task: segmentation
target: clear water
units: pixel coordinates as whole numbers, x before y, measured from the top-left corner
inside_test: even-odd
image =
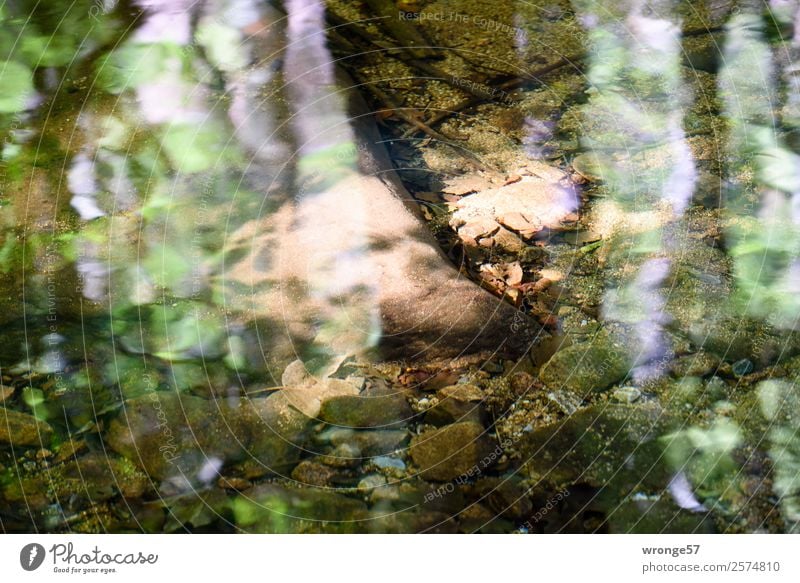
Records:
[[[248,1],[9,2],[0,7],[0,126],[3,132],[0,211],[2,430],[0,434],[0,523],[4,531],[488,532],[795,531],[800,520],[797,425],[798,171],[795,2],[735,8],[731,2],[674,3],[556,2],[541,10],[519,2],[476,7],[472,2],[366,3],[366,10],[386,9],[397,28],[358,24],[355,7],[292,0],[279,7]],[[452,261],[519,310],[505,337],[535,319],[540,330],[529,354],[470,356],[455,345],[421,352],[409,348],[423,332],[408,327],[390,356],[382,346],[393,333],[385,317],[385,298],[410,267],[381,272],[376,230],[387,248],[419,238],[380,213],[365,184],[363,131],[377,119],[389,152],[395,169]],[[453,223],[451,206],[496,188],[505,201],[517,183],[516,205],[534,195],[535,235],[494,217],[520,246],[503,248],[497,235],[466,234],[474,217]],[[351,81],[379,111],[365,125],[346,108]],[[442,123],[435,114],[483,91],[484,106],[463,108]],[[409,133],[408,111],[438,134]],[[482,186],[459,190],[453,181],[462,172]],[[399,60],[386,43],[411,46]],[[418,48],[420,30],[439,48]],[[434,252],[429,274],[444,270]],[[488,256],[479,241],[496,241]],[[410,295],[408,318],[420,304]],[[522,163],[539,169],[518,176]]]

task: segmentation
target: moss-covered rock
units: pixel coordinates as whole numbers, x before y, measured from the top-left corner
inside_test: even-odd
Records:
[[[191,481],[207,481],[213,479],[221,466],[245,461],[248,477],[283,471],[291,467],[299,458],[311,420],[293,406],[281,392],[262,399],[239,399],[232,403],[227,400],[212,400],[166,392],[153,392],[145,396],[127,401],[122,413],[112,421],[105,435],[105,441],[113,450],[133,461],[153,477],[161,479],[182,476]]]
[[[342,395],[331,398],[323,403],[320,412],[320,418],[330,424],[353,428],[367,428],[386,427],[395,428],[407,422],[414,415],[404,396],[398,393],[389,394],[363,395]]]
[[[624,495],[637,488],[663,489],[669,481],[669,473],[662,460],[663,446],[658,439],[668,431],[668,417],[658,405],[596,405],[580,410],[566,419],[530,433],[519,446],[527,463],[527,470],[533,478],[560,485],[585,483],[595,487],[607,489],[618,495]]]
[[[486,431],[481,425],[474,422],[463,422],[446,426],[438,429],[426,431],[412,439],[410,450],[411,456],[422,477],[429,480],[446,481],[462,477],[466,479],[474,479],[500,457],[499,452],[492,456],[494,444],[486,435]]]
[[[593,391],[600,391],[625,378],[629,370],[628,357],[622,346],[615,344],[608,333],[599,333],[588,342],[569,346],[555,353],[540,371],[540,379],[551,389],[569,388],[581,396]]]
[[[19,447],[24,446],[48,446],[53,433],[52,428],[45,422],[38,420],[34,416],[9,409],[0,406],[0,444],[8,444]]]
[[[369,515],[366,505],[362,501],[329,491],[310,488],[301,489],[275,484],[264,484],[248,491],[247,496],[235,499],[232,504],[236,522],[238,526],[248,532],[259,533],[344,533],[365,532],[367,519]]]

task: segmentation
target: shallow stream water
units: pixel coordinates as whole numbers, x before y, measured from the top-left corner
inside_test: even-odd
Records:
[[[797,70],[799,3],[555,1],[543,7],[524,2],[259,2],[247,0],[88,0],[71,2],[7,2],[0,7],[0,271],[0,527],[5,532],[795,532],[800,526],[800,340],[798,336],[800,151]]]

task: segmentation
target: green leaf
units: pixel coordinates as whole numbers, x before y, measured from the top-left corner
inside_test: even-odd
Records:
[[[22,59],[32,67],[58,67],[70,63],[75,57],[75,48],[73,40],[65,35],[42,36],[34,35],[32,36],[23,36],[20,42],[19,52]]]
[[[207,20],[200,23],[196,36],[197,42],[204,47],[209,60],[212,64],[222,71],[234,71],[246,67],[246,56],[242,48],[242,40],[241,35],[237,29],[222,24],[213,20]]]
[[[170,127],[162,138],[162,145],[174,168],[178,171],[184,173],[193,173],[208,169],[219,157],[218,133],[203,127],[199,128],[195,125],[181,124],[175,124]]]
[[[184,256],[176,250],[167,245],[156,245],[149,253],[143,263],[152,279],[157,285],[167,288],[172,288],[180,283],[190,271],[190,266]]]
[[[33,76],[32,71],[26,66],[15,61],[0,61],[0,113],[14,113],[24,110],[28,98],[34,93]]]
[[[763,183],[771,187],[785,192],[792,193],[800,191],[800,156],[780,147],[776,147],[763,150],[757,153],[755,158],[757,165],[757,177]]]

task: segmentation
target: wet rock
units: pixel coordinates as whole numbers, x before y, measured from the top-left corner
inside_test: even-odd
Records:
[[[388,470],[388,473],[395,474],[401,474],[405,472],[406,468],[405,462],[401,459],[395,457],[385,456],[379,456],[370,460],[371,465],[380,470]]]
[[[549,387],[556,389],[567,387],[580,396],[593,391],[601,391],[624,378],[629,370],[627,354],[622,347],[613,343],[608,334],[598,334],[589,342],[569,346],[555,353],[542,368],[539,375],[540,379]]]
[[[386,486],[388,480],[383,475],[377,474],[370,474],[360,480],[357,486],[358,493],[371,498],[375,492],[377,490]]]
[[[661,490],[669,481],[669,473],[663,464],[663,447],[658,439],[669,431],[669,418],[661,408],[655,404],[637,405],[598,405],[582,409],[566,419],[524,435],[517,447],[523,452],[523,459],[529,460],[526,466],[533,480],[543,478],[555,484],[585,483],[592,486],[611,489],[613,497],[636,487],[650,486]]]
[[[713,376],[706,381],[705,391],[711,401],[716,401],[724,399],[728,397],[729,389],[724,380],[717,376]]]
[[[494,244],[501,249],[509,253],[519,253],[527,247],[520,237],[515,234],[511,231],[502,227],[500,227],[496,233],[492,237]]]
[[[444,388],[437,392],[438,403],[426,411],[425,422],[433,425],[440,426],[465,421],[484,422],[485,412],[482,403],[485,397],[481,389],[473,385],[463,384],[458,384]]]
[[[632,386],[625,386],[613,390],[612,397],[619,402],[631,404],[637,401],[641,398],[642,394],[641,390]]]
[[[463,422],[424,432],[411,440],[410,454],[422,477],[429,480],[444,481],[452,480],[463,475],[475,478],[484,468],[482,462],[492,451],[495,444],[485,435],[486,431],[480,424],[473,422]]]
[[[502,477],[487,477],[480,480],[475,484],[474,491],[478,498],[491,510],[494,517],[499,516],[517,522],[521,521],[529,516],[533,509],[533,504],[528,494],[528,490],[523,484],[520,478],[514,475]]]
[[[349,381],[337,379],[325,379],[303,385],[284,389],[280,391],[293,406],[304,413],[308,418],[318,418],[323,403],[329,399],[342,396],[357,396],[359,391],[356,385]]]
[[[297,462],[311,420],[293,406],[281,391],[263,399],[210,400],[167,392],[155,392],[126,402],[122,413],[112,421],[105,435],[105,441],[112,449],[138,464],[151,476],[162,479],[184,475],[190,482],[198,481],[211,466],[243,462],[246,477],[250,478],[269,473],[285,471]]]
[[[57,484],[57,488],[62,496],[85,496],[90,500],[98,501],[110,498],[118,491],[124,498],[139,498],[148,490],[150,483],[149,477],[126,459],[100,452],[92,452],[66,464],[57,471],[60,478]]]
[[[332,492],[313,488],[296,488],[275,484],[262,484],[249,490],[246,497],[237,498],[233,503],[234,515],[238,526],[251,533],[353,533],[366,531],[369,515],[366,505],[360,500]]]
[[[458,514],[459,532],[464,533],[472,533],[501,534],[510,532],[513,528],[510,522],[498,519],[497,515],[488,508],[482,504],[477,503],[473,503]]]
[[[308,417],[315,418],[319,416],[321,405],[327,400],[338,396],[351,395],[358,395],[362,383],[355,379],[324,378],[319,380],[308,372],[304,363],[299,359],[287,366],[282,376],[283,387],[282,392],[290,403]]]
[[[750,373],[754,370],[754,366],[752,362],[748,359],[742,359],[732,364],[731,370],[735,376],[740,377],[744,376]]]
[[[484,177],[477,174],[469,174],[449,179],[445,182],[445,186],[442,188],[442,192],[459,196],[461,196],[487,189],[492,187],[491,181]]]
[[[370,521],[369,531],[375,533],[408,533],[431,534],[456,534],[458,530],[458,524],[453,514],[435,511],[419,510],[413,510],[402,512],[397,512],[381,515]]]
[[[249,480],[238,477],[220,477],[217,483],[218,488],[229,489],[239,492],[245,491],[252,487],[253,483]]]
[[[603,180],[603,165],[595,153],[584,153],[575,157],[572,162],[572,166],[576,173],[589,182],[598,182]]]
[[[411,409],[403,395],[398,393],[384,394],[344,395],[331,398],[323,403],[320,412],[320,419],[330,424],[353,428],[371,428],[391,426],[397,426],[408,422],[412,415]]]
[[[470,242],[476,242],[483,238],[487,238],[491,236],[500,229],[500,225],[492,219],[484,217],[476,217],[461,225],[458,229],[459,236],[463,239]]]
[[[67,463],[51,467],[44,471],[33,473],[11,481],[3,493],[5,500],[11,503],[28,503],[32,508],[41,509],[54,500],[66,505],[67,501],[73,508],[92,502],[99,502],[110,499],[119,493],[126,498],[140,498],[150,487],[150,479],[126,459],[100,452],[93,452]]]
[[[557,389],[546,394],[547,399],[553,403],[563,412],[569,416],[579,409],[583,402],[582,398],[569,390]]]
[[[331,439],[331,443],[336,446],[346,443],[352,444],[358,448],[365,457],[370,457],[379,456],[391,453],[398,449],[402,448],[408,441],[410,436],[408,431],[404,430],[362,430],[360,431],[351,431],[349,434],[342,432],[334,434]]]
[[[291,474],[292,478],[301,484],[320,487],[328,487],[337,473],[327,465],[311,460],[304,460],[295,467]]]
[[[204,490],[191,490],[178,496],[170,498],[168,503],[169,511],[165,524],[163,528],[164,532],[178,532],[188,529],[196,529],[209,526],[220,520],[221,515],[227,511],[229,500],[224,491],[212,489]]]
[[[313,377],[302,361],[298,359],[289,364],[284,371],[281,377],[281,384],[285,387],[302,385],[314,381]]]
[[[622,502],[610,501],[608,514],[605,526],[608,532],[612,534],[683,534],[688,533],[709,534],[715,532],[707,513],[695,513],[681,509],[673,503],[664,497],[655,496],[651,498],[641,498]]]
[[[32,415],[0,407],[0,444],[9,444],[15,446],[48,446],[53,433],[52,428],[46,422],[38,420]]]
[[[673,360],[670,364],[670,370],[673,375],[677,377],[691,376],[704,377],[708,376],[714,373],[720,365],[719,358],[706,352],[701,351],[695,354],[685,355]]]
[[[319,457],[323,463],[336,468],[351,468],[360,465],[362,458],[362,451],[356,446],[349,443],[342,443],[334,448],[330,453]]]
[[[562,239],[569,244],[577,246],[582,246],[602,240],[602,234],[589,230],[581,230],[579,231],[574,231],[565,233],[562,235]]]
[[[264,399],[241,400],[236,407],[231,408],[229,418],[224,420],[225,424],[236,429],[236,434],[245,448],[247,477],[251,478],[270,473],[279,473],[294,465],[304,449],[304,443],[308,436],[312,420],[294,406],[292,401],[281,391]],[[231,439],[230,430],[221,429],[221,433]]]

